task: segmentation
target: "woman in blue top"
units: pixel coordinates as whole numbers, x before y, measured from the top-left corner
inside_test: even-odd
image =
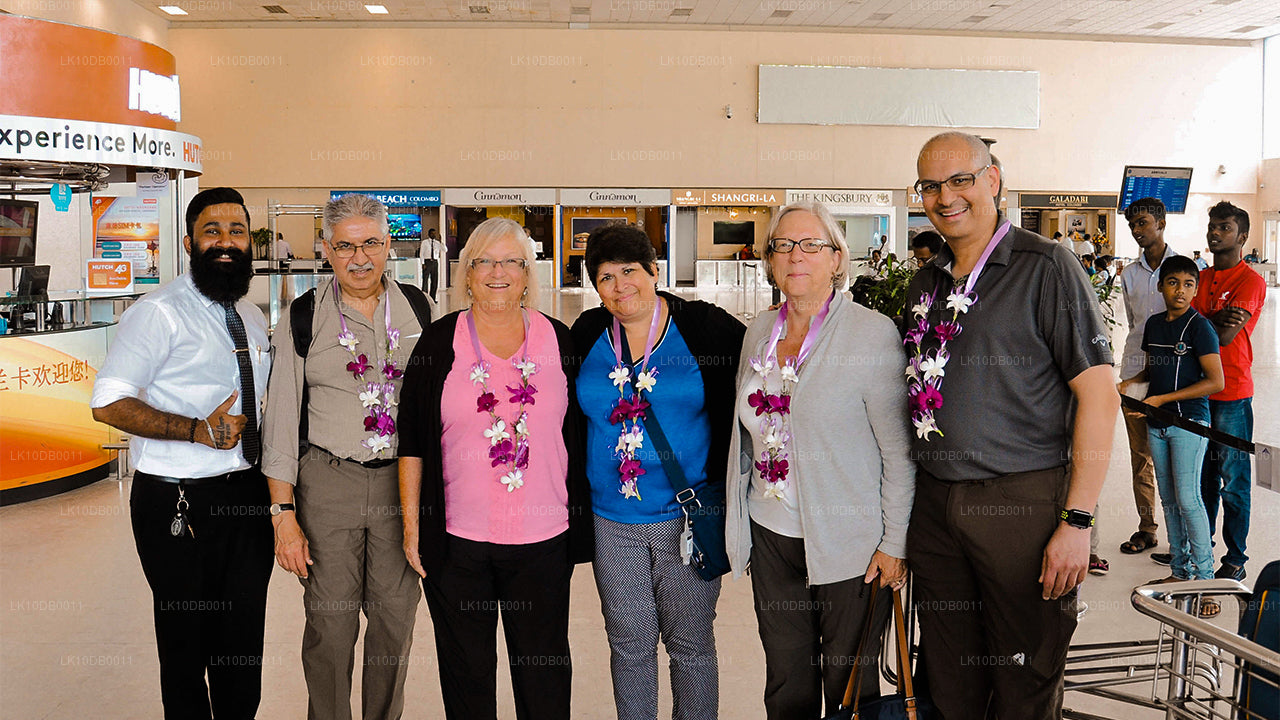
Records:
[[[674,717],[704,720],[718,717],[718,680],[713,625],[721,581],[704,581],[690,565],[682,538],[687,526],[649,427],[657,417],[687,483],[700,498],[723,498],[738,359],[745,326],[713,303],[686,300],[656,290],[657,263],[654,247],[644,232],[632,226],[609,226],[593,232],[587,242],[584,265],[604,305],[584,312],[572,326],[574,345],[581,358],[576,392],[587,421],[586,459],[595,515],[596,547],[594,570],[611,650],[611,671],[618,718],[657,719],[657,643],[660,635],[670,658]]]
[[[1159,287],[1168,311],[1150,316],[1146,323],[1142,345],[1147,354],[1147,366],[1141,373],[1121,383],[1121,391],[1134,382],[1150,381],[1147,403],[1208,427],[1210,419],[1207,397],[1225,387],[1218,338],[1212,323],[1190,306],[1196,294],[1199,274],[1193,259],[1171,255],[1159,268]],[[1214,578],[1210,527],[1200,491],[1200,472],[1208,439],[1172,424],[1153,414],[1147,418],[1152,455],[1172,555],[1171,576],[1164,581]],[[1216,603],[1201,603],[1201,616],[1217,615]]]

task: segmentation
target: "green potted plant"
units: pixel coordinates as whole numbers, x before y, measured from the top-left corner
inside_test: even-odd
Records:
[[[270,252],[269,248],[272,238],[271,232],[268,228],[262,227],[252,231],[251,236],[254,249],[254,254],[255,258],[270,258]]]
[[[855,278],[850,289],[854,301],[889,317],[899,323],[905,307],[907,287],[916,271],[914,264],[908,261],[898,261],[891,253],[873,275]]]

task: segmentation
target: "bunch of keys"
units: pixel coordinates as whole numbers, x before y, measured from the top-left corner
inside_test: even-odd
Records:
[[[179,496],[177,504],[177,512],[171,522],[170,528],[170,532],[173,537],[180,537],[189,532],[193,540],[195,536],[194,530],[187,517],[185,511],[189,507],[189,503],[185,497],[185,492],[183,488],[179,486]]]
[[[694,550],[693,535],[692,527],[686,512],[684,527],[679,539],[679,547],[682,561],[684,565],[689,565],[692,559]]]

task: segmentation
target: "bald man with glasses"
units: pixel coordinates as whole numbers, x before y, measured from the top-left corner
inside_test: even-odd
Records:
[[[907,551],[919,603],[922,653],[934,701],[947,720],[978,720],[990,716],[1036,720],[1060,718],[1066,652],[1076,624],[1076,590],[1087,573],[1092,516],[1108,464],[1118,405],[1106,328],[1084,270],[1066,247],[1012,225],[997,209],[1003,173],[981,138],[951,131],[931,138],[919,152],[917,189],[931,223],[947,241],[937,256],[914,276],[907,293],[909,312],[903,323],[909,361],[909,391],[918,473]]]

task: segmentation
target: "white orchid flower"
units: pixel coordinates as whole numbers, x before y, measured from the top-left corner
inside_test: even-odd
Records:
[[[975,298],[957,291],[949,295],[947,299],[947,307],[953,310],[958,314],[967,313]]]
[[[774,365],[773,361],[768,359],[762,362],[758,356],[749,361],[752,368],[757,374],[764,375],[771,371],[773,369]]]
[[[927,317],[930,307],[927,303],[918,303],[912,307],[912,312],[913,316],[919,319]]]
[[[784,492],[787,487],[787,480],[768,483],[763,492],[763,497],[782,501],[784,497]]]
[[[907,378],[914,380],[919,378],[919,370],[917,369],[915,360],[914,359],[908,363],[905,369],[905,374]]]
[[[472,366],[470,374],[470,380],[475,384],[479,385],[489,378],[489,374],[486,367],[483,363],[477,363]]]
[[[498,418],[490,429],[484,430],[483,433],[486,438],[490,439],[491,445],[496,445],[500,442],[511,437],[510,433],[506,429],[505,421],[500,418]]]
[[[389,440],[383,436],[374,434],[361,443],[376,453],[377,453],[389,448],[390,444]]]
[[[338,339],[339,343],[353,353],[355,352],[355,348],[359,343],[354,334],[350,330],[339,334]]]
[[[628,482],[622,483],[620,491],[624,495],[624,499],[634,498],[638,500],[642,499],[639,493],[635,481],[630,481]]]
[[[783,382],[794,383],[798,381],[798,375],[796,369],[792,364],[788,363],[783,365],[780,371],[780,375]]]
[[[620,365],[615,367],[609,376],[614,386],[619,388],[628,383],[630,378],[630,369],[624,366]]]
[[[777,428],[770,427],[763,435],[762,440],[765,446],[769,450],[779,450],[784,446],[783,435]]]
[[[372,387],[360,393],[359,397],[365,409],[382,404],[381,392],[380,388]]]
[[[500,480],[506,486],[509,493],[519,489],[524,484],[522,471],[518,469],[506,473]]]
[[[522,413],[515,425],[515,433],[519,436],[524,436],[528,434],[527,423],[527,413]]]
[[[936,424],[936,420],[932,414],[928,414],[921,417],[913,418],[913,423],[916,429],[918,437],[927,441],[929,438],[930,433],[936,433],[940,436],[944,436]]]
[[[935,378],[939,378],[945,376],[945,371],[946,359],[935,357],[921,359],[920,368],[926,382]]]
[[[648,392],[652,391],[656,384],[656,377],[658,373],[657,369],[643,371],[638,374],[637,379],[637,386],[641,391]]]
[[[631,454],[643,446],[643,431],[638,426],[631,431],[625,434],[622,439],[625,443],[626,451]]]
[[[522,379],[526,380],[537,372],[540,367],[534,362],[525,358],[525,360],[513,362],[514,367],[521,372]]]

